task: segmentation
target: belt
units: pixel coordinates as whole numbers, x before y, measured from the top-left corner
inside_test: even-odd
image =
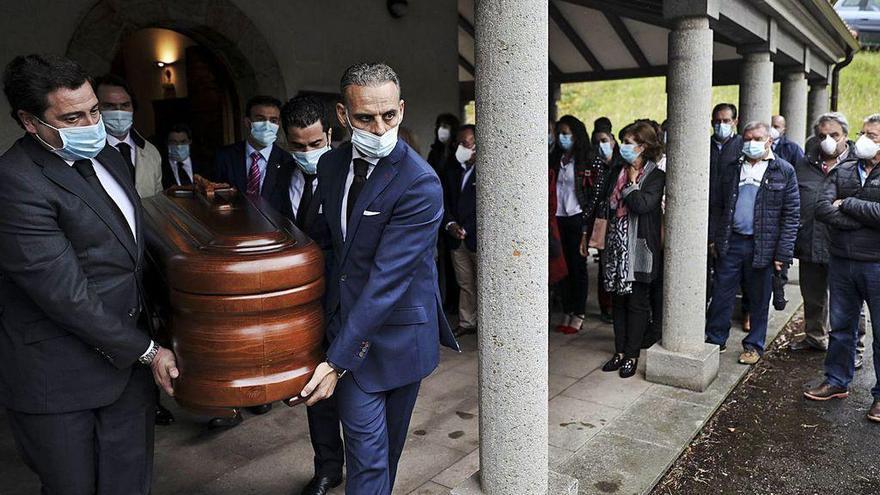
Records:
[[[755,239],[754,238],[754,235],[747,235],[741,234],[734,232],[732,232],[732,235],[742,239],[751,240]]]

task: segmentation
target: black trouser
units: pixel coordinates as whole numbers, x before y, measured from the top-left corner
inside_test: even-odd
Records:
[[[583,233],[583,216],[579,214],[569,217],[557,217],[562,247],[568,270],[568,276],[559,283],[562,294],[563,310],[566,314],[584,315],[589,285],[586,258],[580,255],[580,243]]]
[[[314,454],[315,475],[334,478],[341,477],[344,460],[344,448],[341,433],[340,421],[337,408],[337,401],[335,395],[327,399],[318,402],[314,405],[307,407],[307,412],[309,432]]]
[[[651,310],[650,297],[651,284],[633,281],[631,294],[612,294],[613,308],[613,326],[615,337],[615,352],[624,354],[624,358],[638,358],[645,334],[649,324]]]
[[[84,495],[105,494],[144,495],[150,493],[153,462],[153,446],[156,405],[152,375],[147,367],[136,364],[128,384],[116,402],[100,408],[53,414],[30,414],[8,410],[7,414],[18,450],[24,461],[40,478],[43,495]]]

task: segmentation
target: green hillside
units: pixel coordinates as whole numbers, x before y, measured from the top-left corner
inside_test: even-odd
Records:
[[[559,115],[571,114],[585,121],[590,130],[594,119],[600,116],[608,116],[612,121],[616,130],[638,118],[651,118],[661,122],[665,119],[666,109],[665,77],[655,77],[629,80],[567,84],[562,86],[562,95],[559,105]],[[852,64],[843,70],[840,88],[840,110],[851,120],[854,135],[858,130],[858,123],[867,115],[880,112],[880,86],[877,81],[880,74],[880,52],[862,52],[857,54]],[[738,104],[738,86],[718,86],[713,89],[713,104],[726,101]],[[774,108],[778,110],[779,94],[779,84],[774,84]],[[709,127],[709,116],[707,116],[706,132]]]

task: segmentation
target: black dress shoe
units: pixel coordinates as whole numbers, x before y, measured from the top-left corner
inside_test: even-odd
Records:
[[[603,365],[602,370],[604,372],[611,372],[616,371],[620,368],[624,361],[622,354],[615,354],[612,358]]]
[[[466,328],[459,326],[454,331],[454,336],[458,338],[459,337],[461,337],[465,335],[472,334],[476,333],[476,328]]]
[[[175,419],[172,413],[166,408],[160,404],[157,404],[155,419],[155,425],[166,426],[174,423]]]
[[[231,417],[217,417],[213,418],[209,421],[208,425],[210,429],[225,429],[234,427],[239,425],[243,420],[242,416],[240,412],[236,411],[235,416]]]
[[[251,413],[255,415],[260,415],[268,413],[273,407],[271,403],[265,404],[257,406],[247,407],[246,409]]]
[[[824,352],[827,350],[815,345],[810,341],[806,339],[802,339],[797,341],[791,342],[789,348],[793,351],[807,351],[805,350],[814,351]]]
[[[340,485],[342,481],[342,477],[341,475],[334,477],[319,475],[315,475],[310,481],[302,490],[301,495],[326,495],[331,489]]]
[[[637,369],[638,365],[638,358],[626,358],[623,362],[619,370],[619,376],[622,378],[627,378],[631,377],[636,374]]]

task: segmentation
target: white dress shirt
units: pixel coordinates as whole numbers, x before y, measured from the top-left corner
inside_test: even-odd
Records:
[[[107,141],[109,145],[118,150],[117,145],[120,143],[126,143],[130,148],[130,157],[131,163],[135,166],[137,165],[136,160],[136,146],[131,136],[131,131],[129,131],[124,139],[121,140],[112,135],[107,132]]]
[[[304,191],[305,181],[305,177],[302,169],[296,166],[293,172],[289,192],[293,212],[295,219],[298,213],[298,207]],[[312,183],[312,192],[314,193],[318,184],[317,175]]]
[[[463,191],[469,179],[472,174],[474,169],[473,165],[469,166],[466,164],[460,164],[463,170],[462,181],[459,189]]]
[[[168,160],[170,161],[171,169],[177,185],[181,185],[181,180],[180,182],[178,163],[182,163],[184,171],[188,174],[191,182],[193,181],[193,172],[191,158],[188,157],[187,159],[182,161],[183,162]]]
[[[343,241],[345,241],[347,230],[347,210],[348,194],[354,179],[354,159],[360,158],[365,160],[370,163],[367,174],[367,178],[369,178],[375,168],[376,164],[380,161],[380,158],[365,157],[360,154],[355,146],[352,146],[352,159],[350,163],[349,169],[345,184],[342,198],[341,213],[341,228]]]
[[[267,146],[258,151],[261,157],[261,158],[258,162],[258,166],[260,173],[260,190],[261,192],[266,175],[266,171],[270,155],[271,155],[273,145]],[[252,147],[250,143],[246,141],[245,158],[245,175],[246,179],[245,183],[249,182],[250,170],[252,162],[251,155],[257,150]]]
[[[557,192],[557,207],[556,216],[563,217],[570,217],[582,213],[582,209],[577,199],[575,189],[575,164],[572,158],[566,163],[563,158],[560,162],[560,168],[556,186]]]
[[[123,188],[106,168],[97,160],[93,158],[91,161],[97,176],[102,186],[123,214],[128,224],[134,240],[136,240],[136,219],[134,205],[128,197]],[[64,160],[68,165],[72,167],[75,161]]]

